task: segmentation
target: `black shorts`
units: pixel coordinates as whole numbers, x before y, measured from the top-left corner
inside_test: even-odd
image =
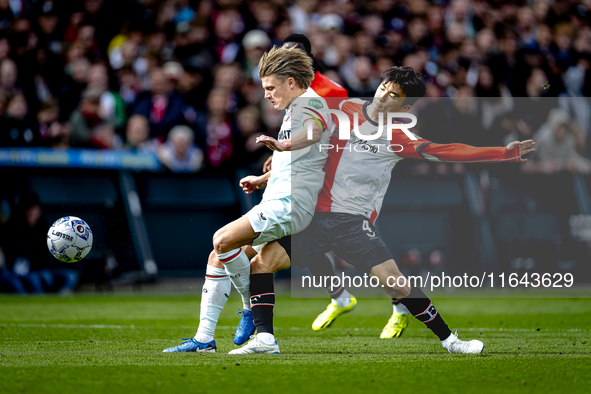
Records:
[[[377,234],[374,226],[365,216],[340,213],[317,212],[309,226],[302,232],[291,236],[291,257],[292,265],[301,268],[306,268],[313,264],[317,264],[325,260],[320,257],[332,250],[338,257],[355,266],[358,271],[368,273],[373,267],[393,258],[386,246]]]

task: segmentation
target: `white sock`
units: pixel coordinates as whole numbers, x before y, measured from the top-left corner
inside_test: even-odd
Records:
[[[258,333],[257,336],[258,339],[267,344],[271,345],[275,343],[274,335],[273,334],[262,332],[264,333]]]
[[[206,334],[200,333],[198,332],[195,336],[194,338],[199,342],[204,343],[208,343],[214,340],[214,336]]]
[[[332,299],[336,302],[339,307],[346,307],[350,305],[351,300],[350,298],[351,296],[345,288],[341,294],[340,294],[338,298],[336,298]]]
[[[231,289],[231,281],[224,269],[217,268],[207,265],[206,277],[203,288],[200,311],[200,321],[197,333],[194,338],[199,342],[206,343],[212,341],[214,337],[215,331],[219,316],[229,297]]]
[[[402,315],[409,314],[410,312],[407,308],[406,306],[399,302],[400,303],[393,304],[393,313]]]
[[[241,295],[243,302],[243,308],[251,311],[250,302],[250,293],[249,289],[250,283],[250,263],[245,253],[240,247],[229,252],[221,254],[217,256],[221,263],[224,264],[225,270],[230,277],[231,282]]]

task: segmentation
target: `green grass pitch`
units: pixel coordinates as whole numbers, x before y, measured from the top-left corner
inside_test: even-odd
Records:
[[[356,310],[340,318],[328,330],[318,333],[311,330],[311,322],[326,306],[327,300],[278,297],[275,315],[276,334],[282,355],[231,356],[225,353],[234,348],[232,340],[240,304],[235,291],[221,316],[216,336],[218,354],[162,353],[163,348],[179,344],[180,338],[194,336],[198,322],[199,306],[198,294],[139,294],[77,295],[73,298],[0,296],[0,393],[214,393],[399,393],[456,393],[460,392],[491,393],[589,393],[591,377],[591,299],[435,299],[435,304],[449,324],[464,339],[481,339],[487,347],[482,355],[452,355],[444,351],[436,337],[415,320],[401,339],[379,340],[379,335],[392,311],[388,300],[360,299]]]

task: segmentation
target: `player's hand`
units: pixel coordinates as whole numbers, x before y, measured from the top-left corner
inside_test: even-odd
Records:
[[[530,148],[536,143],[534,141],[530,139],[531,140],[521,141],[515,141],[508,144],[506,148],[509,150],[511,150],[519,146],[519,154],[521,157],[529,153],[535,152],[535,148]],[[521,158],[520,160],[521,162],[525,162],[528,160],[526,159]]]
[[[282,141],[278,141],[274,138],[269,136],[261,135],[263,136],[259,136],[256,140],[256,143],[264,143],[269,149],[274,150],[281,152],[282,152],[288,149],[287,148],[286,144]]]
[[[265,162],[263,166],[263,173],[267,173],[267,172],[271,171],[272,165],[272,154]]]
[[[240,185],[246,194],[251,194],[255,190],[263,189],[267,184],[267,179],[263,177],[254,176],[250,175],[240,180]]]

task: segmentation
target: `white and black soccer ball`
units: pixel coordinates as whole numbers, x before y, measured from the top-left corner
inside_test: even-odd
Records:
[[[68,216],[59,219],[50,227],[47,236],[47,245],[50,252],[55,258],[63,262],[73,263],[81,260],[90,252],[93,242],[93,235],[89,225],[83,220],[77,217]]]

